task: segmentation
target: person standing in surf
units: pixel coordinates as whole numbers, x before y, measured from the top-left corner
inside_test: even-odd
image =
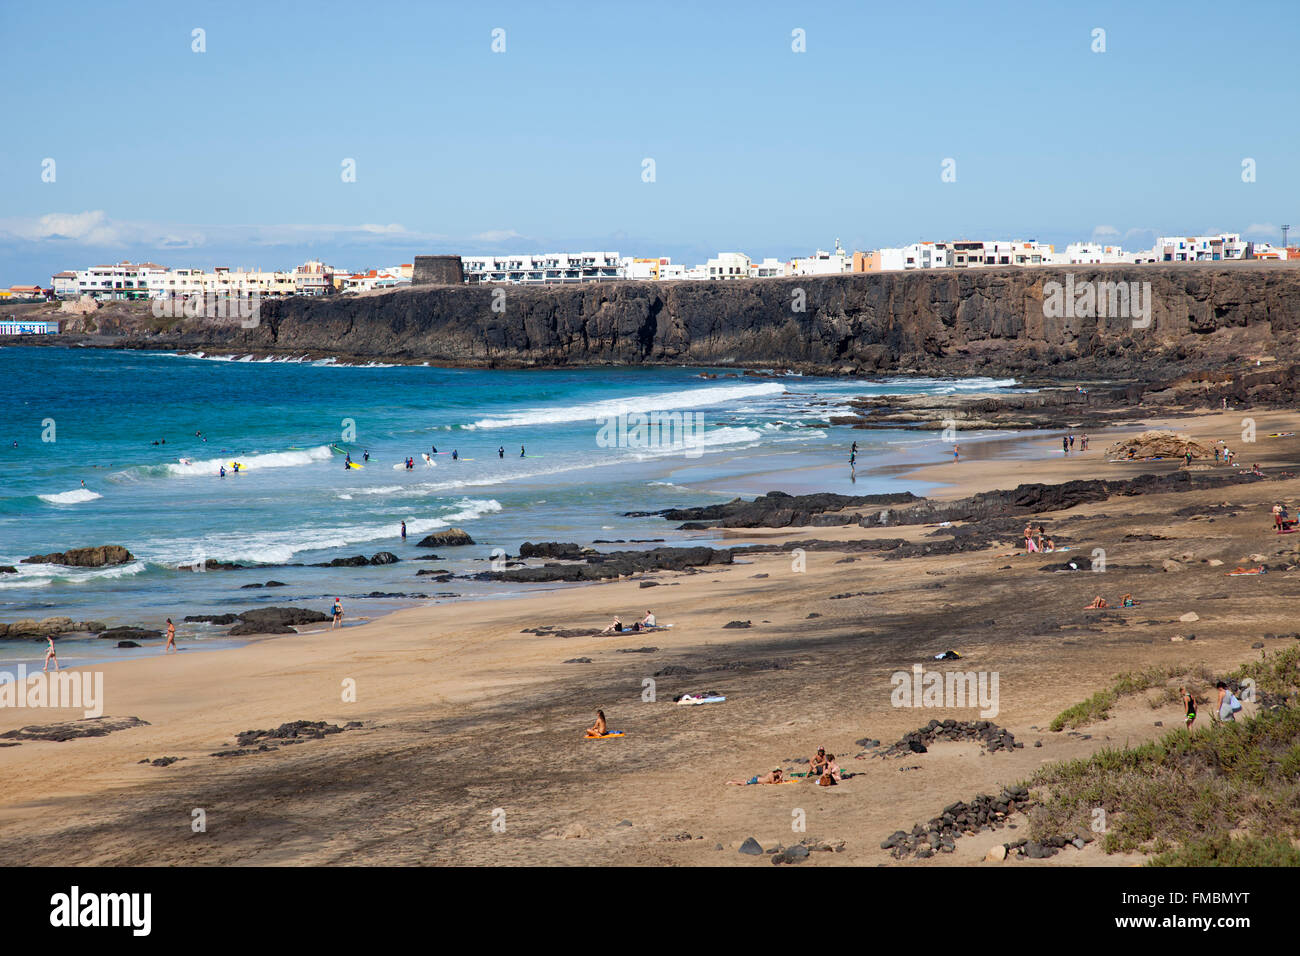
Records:
[[[526,457],[524,445],[521,445],[521,449],[520,456],[522,458]]]
[[[401,523],[400,535],[402,540],[405,541],[407,538],[407,529],[406,522],[403,520]]]
[[[336,597],[332,610],[332,621],[331,630],[341,626],[343,615],[343,611],[340,598]]]
[[[178,651],[175,641],[175,628],[171,619],[167,617],[166,624],[166,643],[164,649],[165,655],[169,651]]]
[[[504,448],[502,445],[498,450],[499,458],[502,459],[504,458]]]

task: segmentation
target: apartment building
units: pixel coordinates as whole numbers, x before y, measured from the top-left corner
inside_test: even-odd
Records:
[[[623,276],[618,252],[583,252],[575,254],[564,254],[481,256],[461,257],[466,282],[472,284],[487,283],[534,284],[567,284],[617,279]]]
[[[730,280],[746,278],[750,277],[751,259],[742,253],[720,253],[716,257],[709,259],[705,265],[707,278],[711,280]]]

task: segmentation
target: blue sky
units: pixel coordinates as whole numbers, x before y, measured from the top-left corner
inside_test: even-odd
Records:
[[[0,285],[49,282],[51,272],[108,261],[149,259],[173,266],[288,268],[310,256],[355,269],[410,261],[416,253],[610,250],[695,263],[722,249],[787,258],[841,241],[858,250],[941,238],[1034,238],[1059,244],[1093,237],[1145,249],[1156,235],[1226,230],[1276,242],[1281,222],[1300,222],[1296,69],[1300,48],[1300,3],[1059,3],[1055,2],[793,3],[401,3],[270,2],[0,4],[6,70],[0,101],[8,128],[0,145]],[[356,182],[342,182],[343,160],[356,160]],[[941,163],[956,161],[956,182],[941,181]],[[1105,29],[1105,53],[1092,52],[1094,28]],[[206,53],[192,52],[194,29],[205,30]],[[505,30],[505,53],[490,49],[495,28]],[[804,30],[806,53],[791,50],[795,29]],[[1246,158],[1255,160],[1255,182],[1241,181]],[[44,160],[54,159],[55,182],[42,182]],[[655,160],[655,181],[641,178],[646,158]]]

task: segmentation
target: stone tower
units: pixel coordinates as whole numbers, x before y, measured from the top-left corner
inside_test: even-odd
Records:
[[[413,265],[412,285],[462,285],[464,280],[462,261],[459,255],[425,255],[415,257]]]

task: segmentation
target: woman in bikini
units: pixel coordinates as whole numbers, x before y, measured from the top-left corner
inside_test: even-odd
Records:
[[[598,737],[605,736],[608,732],[608,726],[603,710],[598,710],[595,724],[586,730],[587,737]]]
[[[48,671],[49,664],[53,661],[55,670],[59,671],[59,664],[56,653],[53,637],[47,637],[48,647],[45,658],[45,665],[42,671]]]
[[[1099,595],[1095,597],[1093,602],[1083,609],[1104,609],[1109,608],[1109,604]]]

